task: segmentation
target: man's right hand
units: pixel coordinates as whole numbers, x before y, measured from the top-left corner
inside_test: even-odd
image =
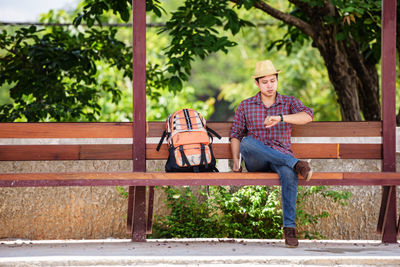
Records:
[[[240,159],[240,140],[239,140],[236,138],[231,138],[230,143],[231,141],[231,148],[233,163],[233,172],[241,172],[242,170],[240,166],[239,157]]]
[[[239,160],[234,160],[233,163],[233,172],[242,172],[242,167],[240,165]]]

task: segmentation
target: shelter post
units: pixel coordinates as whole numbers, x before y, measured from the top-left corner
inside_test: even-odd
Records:
[[[146,172],[146,82],[146,0],[132,0],[133,15],[133,24],[132,28],[133,34],[133,74],[132,78],[133,94],[133,146],[132,150],[133,172]],[[141,242],[145,241],[146,237],[146,186],[129,187],[128,214],[128,226],[131,230],[132,236],[132,241]]]
[[[396,172],[396,120],[395,116],[396,82],[396,20],[397,0],[382,0],[382,40],[381,44],[382,64],[382,118],[383,130],[382,137],[383,139],[382,172]],[[377,231],[382,233],[382,243],[397,243],[396,190],[396,186],[386,186],[382,188],[382,199],[378,224]]]

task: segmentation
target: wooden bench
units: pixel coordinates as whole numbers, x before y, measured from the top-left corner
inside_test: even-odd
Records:
[[[133,147],[132,123],[2,123],[0,129],[0,161],[85,160],[131,160]],[[133,230],[134,240],[144,240],[146,233],[151,232],[154,186],[171,185],[179,186],[188,185],[279,185],[278,175],[271,173],[234,173],[230,172],[212,173],[185,173],[139,172],[126,172],[32,173],[0,173],[0,186],[5,187],[50,186],[130,186],[130,193],[128,221],[128,228],[131,232],[133,219],[141,218],[136,224],[145,224],[146,230]],[[293,150],[296,157],[306,159],[382,159],[382,122],[313,122],[304,126],[295,126],[293,130]],[[387,190],[400,184],[400,173],[394,172],[341,172],[315,172],[310,181],[299,180],[299,185],[372,185],[389,186]],[[166,143],[158,153],[155,148],[165,126],[164,122],[149,122],[148,127],[145,155],[147,160],[164,160],[168,156]],[[231,154],[228,138],[231,126],[229,122],[218,122],[208,124],[223,137],[223,141],[213,144],[216,159],[231,159]],[[389,195],[383,199],[379,221],[378,231],[385,233],[384,221],[392,219],[387,211]],[[147,212],[145,203],[146,199],[145,191],[140,193],[134,190],[150,186],[150,192],[147,197],[149,203]],[[398,225],[390,234],[397,236]],[[363,143],[353,143],[356,138],[363,139]],[[145,213],[148,218],[143,222]],[[88,141],[96,144],[87,144]]]
[[[258,173],[208,173],[198,174],[154,173],[146,172],[146,159],[166,159],[165,147],[161,153],[155,153],[155,143],[146,144],[146,1],[133,1],[132,17],[133,39],[133,118],[134,124],[125,123],[65,124],[0,124],[0,138],[128,138],[133,139],[133,144],[111,144],[39,145],[9,145],[0,147],[0,160],[74,160],[97,159],[131,159],[133,163],[133,173],[92,173],[0,174],[0,186],[66,186],[129,185],[129,193],[127,225],[134,241],[144,241],[147,232],[151,230],[152,205],[148,205],[146,221],[146,186],[150,186],[148,203],[152,203],[153,185],[195,185],[199,184],[216,185],[242,185],[253,184],[274,185],[279,183],[276,174]],[[326,144],[306,144],[294,142],[293,150],[299,158],[353,158],[382,159],[383,165],[382,172],[329,172],[315,173],[312,180],[306,183],[300,179],[300,185],[383,185],[381,208],[378,223],[378,232],[382,232],[382,242],[397,242],[398,228],[396,210],[396,187],[400,182],[399,174],[395,172],[395,113],[396,69],[396,23],[396,1],[382,1],[382,113],[383,121],[376,123],[368,122],[352,123],[342,122],[338,123],[330,122],[312,123],[306,126],[295,127],[293,137],[341,137],[346,136],[383,137],[383,144],[348,144],[337,142]],[[217,158],[230,158],[229,144],[215,144],[214,148]],[[149,137],[160,136],[163,123],[149,123]],[[230,128],[230,123],[217,123],[210,126],[226,137]]]

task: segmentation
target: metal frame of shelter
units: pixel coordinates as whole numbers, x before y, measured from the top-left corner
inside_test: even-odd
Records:
[[[382,83],[382,95],[383,151],[382,172],[396,172],[396,153],[395,126],[396,128],[395,107],[396,75],[396,18],[397,0],[382,0],[382,75],[381,79]],[[133,111],[133,151],[132,155],[134,172],[146,172],[146,160],[145,156],[146,148],[146,0],[132,0],[133,16]],[[129,186],[128,217],[127,227],[132,234],[132,241],[144,241],[146,237],[146,233],[150,229],[146,229],[147,222],[152,214],[152,207],[148,208],[146,219],[146,186]],[[396,186],[384,186],[382,189],[382,199],[377,230],[382,233],[382,242],[387,243],[396,243],[397,241]],[[154,188],[150,186],[149,195],[150,201],[152,201]]]

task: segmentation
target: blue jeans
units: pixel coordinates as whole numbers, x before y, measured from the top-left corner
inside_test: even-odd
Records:
[[[273,149],[270,147],[265,145],[261,142],[251,137],[245,137],[241,142],[240,147],[240,151],[243,157],[246,167],[249,172],[274,172],[279,175],[281,186],[283,217],[283,227],[295,227],[297,191],[298,183],[298,176],[294,168],[298,160],[292,156],[285,154]]]

